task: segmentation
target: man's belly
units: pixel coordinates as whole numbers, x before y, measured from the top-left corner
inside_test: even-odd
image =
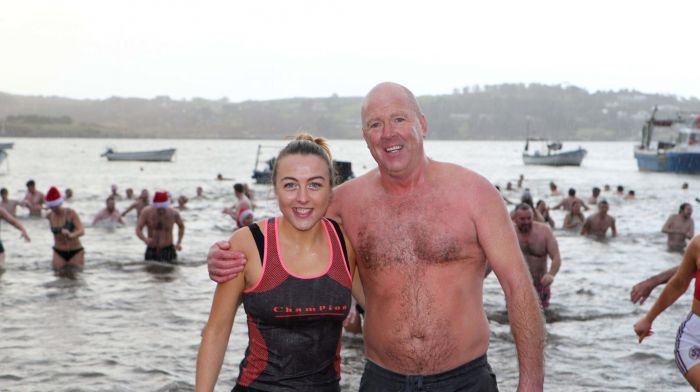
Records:
[[[367,309],[364,328],[365,344],[368,358],[384,368],[403,374],[435,374],[450,370],[481,356],[487,351],[489,338],[488,324],[481,303],[477,306],[465,307],[463,303],[459,308],[439,304],[413,312],[405,312],[406,308],[396,307],[390,309],[379,307]]]

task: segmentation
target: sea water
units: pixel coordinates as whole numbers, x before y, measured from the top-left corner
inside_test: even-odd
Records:
[[[6,250],[5,272],[0,277],[0,391],[188,391],[194,388],[195,362],[202,328],[207,320],[215,284],[209,280],[205,260],[210,244],[229,237],[235,223],[220,210],[233,204],[233,182],[250,182],[258,145],[273,145],[262,153],[265,160],[285,141],[114,139],[15,139],[0,140],[16,144],[0,168],[0,186],[8,188],[11,198],[22,199],[26,181],[33,178],[43,193],[52,185],[73,190],[75,197],[65,205],[77,211],[87,228],[82,243],[86,251],[86,268],[76,279],[55,278],[50,267],[53,239],[46,219],[28,219],[26,209],[18,209],[19,218],[33,240],[25,244],[16,230],[3,221],[0,234]],[[554,181],[564,195],[571,186],[586,200],[593,186],[621,185],[636,192],[637,200],[625,200],[609,192],[601,194],[610,202],[610,214],[616,218],[619,237],[601,243],[555,228],[563,264],[553,284],[545,353],[546,391],[650,391],[692,390],[675,368],[673,350],[676,328],[691,307],[692,288],[654,322],[654,335],[639,345],[631,327],[661,293],[658,287],[643,307],[629,303],[629,291],[636,282],[679,263],[681,255],[666,252],[661,226],[682,202],[692,202],[700,193],[700,181],[694,176],[638,172],[630,142],[566,142],[565,148],[585,147],[589,152],[581,167],[554,168],[522,165],[522,142],[427,141],[426,150],[429,157],[466,166],[504,188],[509,181],[517,188],[503,195],[517,201],[523,190],[516,187],[518,176],[524,174],[523,187],[552,206],[562,198],[549,195],[548,182]],[[143,262],[144,244],[134,235],[135,213],[128,214],[125,227],[90,227],[93,216],[102,207],[113,183],[123,196],[125,188],[159,190],[189,197],[188,209],[181,212],[186,228],[179,266],[167,274],[148,273]],[[516,390],[518,375],[516,351],[505,316],[505,299],[494,275],[486,278],[484,301],[491,331],[488,355],[502,391]],[[238,313],[216,391],[231,390],[247,343],[245,316],[241,309]],[[361,336],[345,335],[342,350],[342,390],[357,391],[365,360]],[[177,148],[175,160],[169,163],[109,162],[99,156],[107,146],[119,151]],[[376,166],[362,140],[330,141],[335,159],[351,161],[358,177]],[[269,185],[253,185],[257,217],[276,214],[277,208]],[[552,215],[560,228],[565,212],[552,210]],[[196,186],[202,186],[207,199],[194,199]],[[124,210],[131,202],[119,199],[117,209]],[[214,180],[219,173],[231,181]],[[680,189],[683,182],[689,182],[689,190]],[[440,208],[440,200],[435,200],[433,208]]]

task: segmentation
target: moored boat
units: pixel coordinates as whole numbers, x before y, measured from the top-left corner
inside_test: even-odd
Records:
[[[252,177],[257,184],[272,184],[272,171],[276,158],[271,158],[264,162],[264,166],[262,169],[258,169],[260,162],[260,157],[263,146],[259,144],[257,151],[255,164]],[[350,179],[354,178],[354,174],[352,171],[352,164],[348,161],[343,161],[333,160],[335,175],[335,185],[340,184]]]
[[[658,109],[654,108],[651,116],[646,122],[642,130],[642,140],[640,145],[635,146],[634,155],[640,171],[669,172],[691,174],[700,174],[700,114],[677,112],[674,117],[660,119],[656,117]],[[655,127],[663,127],[670,128],[675,131],[675,140],[653,140]]]
[[[162,162],[166,162],[171,161],[176,149],[153,150],[147,151],[117,152],[110,148],[100,156],[106,157],[110,161],[139,161]]]
[[[556,141],[550,141],[546,139],[538,138],[527,138],[522,157],[524,164],[529,165],[564,166],[580,166],[588,151],[580,147],[575,150],[562,151],[563,143]],[[530,147],[530,142],[541,142],[542,147],[531,152]]]

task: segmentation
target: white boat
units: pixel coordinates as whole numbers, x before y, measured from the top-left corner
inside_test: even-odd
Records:
[[[664,119],[656,118],[658,108],[654,107],[652,114],[643,127],[641,144],[635,147],[634,154],[640,171],[665,172],[696,174],[700,174],[700,112],[679,112]],[[675,140],[669,141],[656,140],[652,143],[655,127],[662,127],[671,128],[675,133]]]
[[[539,138],[527,138],[525,147],[522,156],[524,164],[529,165],[564,166],[580,166],[582,162],[588,151],[580,147],[576,150],[562,151],[562,143]],[[542,142],[543,146],[541,149],[530,152],[530,142],[537,141]]]
[[[153,150],[147,151],[117,152],[110,148],[100,156],[106,157],[110,161],[140,161],[163,162],[171,161],[176,149]]]

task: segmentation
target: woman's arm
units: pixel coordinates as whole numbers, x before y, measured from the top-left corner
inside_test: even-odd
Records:
[[[246,280],[244,272],[235,278],[224,283],[217,284],[208,321],[202,333],[202,338],[197,358],[195,391],[213,391],[217,381],[227,348],[229,338],[232,328],[235,314],[241,302]],[[240,246],[248,238],[253,242],[251,232],[247,229],[235,231],[229,243],[232,249],[242,251],[245,246]]]
[[[84,227],[78,215],[74,210],[70,210],[72,215],[73,215],[73,223],[75,227],[75,229],[67,234],[68,237],[74,239],[84,235],[85,231],[84,232]]]
[[[700,237],[695,237],[689,246],[678,269],[665,287],[661,294],[652,307],[643,318],[636,323],[634,327],[640,342],[646,337],[652,335],[651,326],[656,317],[677,300],[686,291],[696,272],[698,251],[700,247]]]

